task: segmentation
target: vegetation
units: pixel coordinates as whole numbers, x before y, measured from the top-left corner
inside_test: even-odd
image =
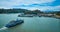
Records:
[[[25,14],[33,14],[44,13],[39,10],[34,10],[32,11],[26,11]]]
[[[0,13],[22,13],[26,11],[30,11],[29,10],[23,9],[0,9]]]
[[[39,10],[34,10],[32,11],[24,9],[0,9],[0,14],[3,13],[20,13],[29,14],[33,14],[44,13]]]
[[[0,9],[0,14],[3,13],[19,13],[30,14],[46,14],[47,13],[48,14],[47,12],[43,12],[39,10],[32,10],[34,11],[23,9],[18,9],[12,8],[14,9]],[[54,12],[49,12],[49,14],[54,14],[59,15],[60,15],[60,11],[56,11]]]
[[[55,14],[59,16],[60,16],[60,11]]]

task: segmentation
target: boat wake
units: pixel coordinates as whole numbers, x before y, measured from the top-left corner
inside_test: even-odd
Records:
[[[0,30],[4,30],[9,29],[7,27],[4,27],[0,28]]]

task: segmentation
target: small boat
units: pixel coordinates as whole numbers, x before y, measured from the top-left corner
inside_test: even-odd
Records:
[[[25,22],[22,20],[14,20],[10,21],[7,25],[6,23],[5,27],[10,28],[23,23]]]

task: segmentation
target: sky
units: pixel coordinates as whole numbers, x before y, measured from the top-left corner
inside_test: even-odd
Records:
[[[60,11],[60,0],[0,0],[0,8],[8,9],[13,8],[20,8],[24,9],[33,10],[38,9],[42,11]]]

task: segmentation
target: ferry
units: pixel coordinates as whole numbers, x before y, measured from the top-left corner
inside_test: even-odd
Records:
[[[10,21],[7,25],[6,23],[5,27],[10,28],[20,24],[24,23],[24,20],[14,20]]]

